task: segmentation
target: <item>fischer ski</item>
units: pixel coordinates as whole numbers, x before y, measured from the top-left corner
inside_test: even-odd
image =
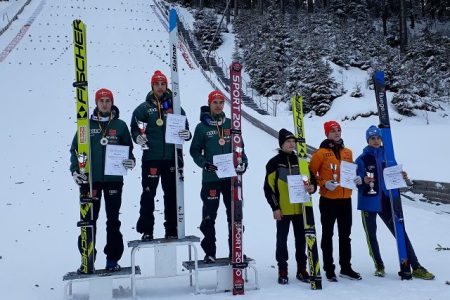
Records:
[[[170,46],[171,70],[171,79],[173,98],[173,110],[174,114],[181,115],[181,108],[179,88],[179,80],[177,58],[178,30],[177,21],[178,23],[178,18],[176,9],[172,7],[169,12],[169,34]],[[184,165],[183,158],[183,145],[179,144],[175,144],[175,164],[177,172],[176,173],[176,188],[177,210],[177,237],[180,239],[185,237],[185,225],[184,202],[184,173],[183,169]]]
[[[388,107],[385,86],[384,72],[380,71],[376,71],[373,77],[379,120],[379,127],[382,133],[384,150],[385,155],[386,167],[389,167],[397,165],[395,158],[391,131],[388,111]],[[402,280],[408,280],[412,279],[411,268],[409,260],[407,255],[405,235],[405,227],[400,194],[398,189],[393,190],[389,190],[389,195],[396,239],[400,266],[400,270],[399,274]]]
[[[243,202],[242,175],[239,174],[231,179],[231,191],[232,197],[231,201],[232,227],[232,255],[231,262],[233,270],[233,295],[244,295],[244,280],[243,271],[247,266],[244,260],[243,249]],[[241,73],[242,67],[239,62],[233,62],[230,67],[230,77],[231,119],[232,125],[231,129],[232,149],[234,156],[234,162],[235,166],[242,162],[243,148],[243,144],[241,132],[241,113],[242,91],[242,80]]]
[[[93,216],[92,182],[90,178],[90,161],[91,157],[90,148],[89,107],[88,95],[87,66],[86,43],[86,28],[84,23],[80,20],[74,20],[72,24],[73,30],[75,73],[75,81],[72,86],[76,88],[77,139],[78,144],[77,153],[77,157],[79,165],[80,173],[86,176],[86,180],[80,185],[80,220],[76,225],[81,228],[80,242],[81,254],[81,266],[78,272],[85,274],[90,274],[94,272],[94,254],[95,244]]]
[[[306,239],[308,260],[310,276],[311,289],[316,290],[322,289],[322,281],[320,273],[320,267],[316,233],[312,199],[310,196],[309,202],[303,203],[303,216],[305,235]],[[296,95],[291,98],[295,132],[296,137],[297,153],[300,171],[300,173],[306,180],[303,181],[309,181],[310,175],[307,157],[307,152],[304,127],[303,112],[303,101],[302,96]]]

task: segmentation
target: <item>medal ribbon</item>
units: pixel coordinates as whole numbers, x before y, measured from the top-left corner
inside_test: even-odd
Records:
[[[161,105],[160,101],[156,95],[154,93],[154,96],[156,100],[157,103],[156,104],[158,111],[159,119],[163,120],[162,119],[161,106]]]
[[[102,134],[102,138],[105,138],[106,134],[106,130],[110,123],[112,119],[112,113],[110,112],[109,116],[109,120],[106,126],[103,128],[100,121],[100,116],[98,111],[97,114],[99,129],[100,129]]]
[[[224,139],[224,133],[223,122],[223,118],[221,121],[221,126],[217,125],[219,124],[219,121],[216,121],[216,125],[219,138],[219,142],[222,139]]]

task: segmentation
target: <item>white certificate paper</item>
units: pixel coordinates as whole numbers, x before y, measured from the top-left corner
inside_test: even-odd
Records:
[[[215,172],[219,178],[224,178],[237,176],[237,174],[235,170],[233,158],[233,153],[227,153],[229,154],[215,155],[213,157],[213,164],[219,169]]]
[[[383,170],[383,175],[385,182],[386,187],[388,190],[402,188],[408,186],[403,178],[402,169],[402,165],[398,165],[396,166],[388,167]]]
[[[340,168],[340,185],[345,188],[356,190],[357,188],[356,184],[354,183],[354,179],[356,176],[357,165],[356,164],[345,161],[341,161]]]
[[[287,177],[288,185],[289,197],[290,203],[305,203],[309,201],[310,197],[305,188],[302,176],[300,175],[288,175]]]
[[[166,121],[166,128],[165,137],[166,143],[173,144],[182,144],[186,141],[185,140],[178,136],[179,131],[185,129],[186,123],[186,116],[173,114],[167,114]]]
[[[105,162],[105,166],[104,175],[115,175],[122,176],[127,174],[127,170],[123,165],[123,160],[129,158],[129,146],[116,145],[112,145],[108,144],[106,147]]]

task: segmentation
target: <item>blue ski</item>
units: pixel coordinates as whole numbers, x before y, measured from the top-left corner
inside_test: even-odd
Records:
[[[389,167],[397,165],[395,158],[391,131],[386,94],[384,72],[380,71],[375,71],[373,78],[376,97],[376,101],[380,123],[378,127],[381,129],[382,133],[386,167]],[[389,190],[389,194],[393,219],[399,259],[400,265],[400,270],[399,274],[402,280],[404,279],[408,280],[412,279],[410,263],[407,255],[406,242],[405,227],[400,194],[398,188],[393,190]]]

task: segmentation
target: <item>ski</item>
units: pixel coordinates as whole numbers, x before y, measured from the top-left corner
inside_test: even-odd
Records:
[[[181,108],[179,88],[179,80],[177,58],[178,30],[177,21],[178,23],[178,18],[176,9],[172,7],[169,12],[169,33],[170,47],[171,71],[171,79],[173,98],[173,110],[174,114],[181,115]],[[183,169],[184,165],[183,158],[183,146],[180,144],[175,144],[175,152],[176,176],[176,188],[177,210],[177,237],[180,239],[185,237],[185,226],[184,203],[184,173]]]
[[[243,253],[243,204],[242,175],[239,174],[231,179],[231,191],[232,197],[231,201],[232,227],[232,255],[231,262],[233,270],[232,274],[233,295],[244,295],[244,280],[243,271],[246,266]],[[231,119],[232,125],[231,129],[232,149],[234,156],[234,162],[236,167],[242,160],[243,144],[241,132],[241,113],[242,91],[242,82],[241,71],[242,67],[239,62],[233,62],[230,67],[230,79],[231,85],[230,89],[231,107]]]
[[[92,183],[90,179],[90,139],[89,116],[88,86],[87,75],[86,31],[85,24],[80,20],[74,20],[72,24],[73,30],[74,57],[75,67],[75,81],[73,85],[76,89],[77,138],[78,145],[77,152],[77,157],[79,165],[80,173],[86,176],[87,180],[80,185],[80,220],[77,225],[81,228],[80,244],[81,250],[81,265],[79,272],[86,274],[90,274],[94,272],[94,251],[95,247],[94,228],[93,224]]]
[[[380,71],[376,71],[373,77],[379,120],[379,127],[382,132],[383,142],[385,157],[386,167],[389,167],[397,165],[395,158],[390,123],[388,111],[388,107],[385,86],[384,72]],[[400,265],[400,270],[399,274],[402,280],[408,280],[412,279],[411,268],[406,249],[405,231],[405,227],[400,194],[398,189],[393,190],[389,190],[389,195],[394,225],[395,234]]]
[[[304,226],[307,248],[308,263],[309,267],[311,289],[316,290],[322,289],[322,281],[320,273],[320,267],[317,243],[314,215],[312,202],[312,198],[310,197],[309,201],[303,204],[303,216]],[[304,127],[303,114],[303,101],[302,96],[296,95],[291,98],[296,140],[298,161],[299,163],[300,173],[303,177],[307,176],[304,181],[309,181],[310,175],[307,157],[307,150]]]

